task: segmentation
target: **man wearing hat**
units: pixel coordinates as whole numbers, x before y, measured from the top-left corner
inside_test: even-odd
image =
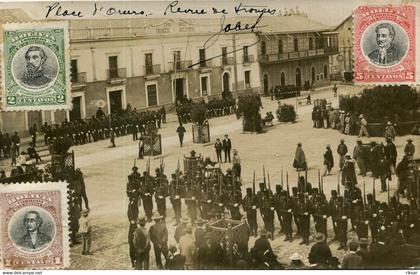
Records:
[[[233,173],[235,177],[235,179],[239,181],[241,178],[241,161],[237,150],[235,149],[233,150],[232,169]]]
[[[346,249],[347,245],[347,236],[349,212],[347,206],[344,202],[344,198],[342,196],[338,196],[336,204],[332,212],[332,216],[334,221],[336,221],[337,230],[337,234],[336,237],[340,244],[338,250],[345,249]]]
[[[297,270],[301,270],[306,268],[305,264],[302,261],[303,257],[297,252],[295,252],[288,258],[292,261],[286,269]]]
[[[82,238],[82,255],[93,255],[90,251],[91,245],[91,233],[92,229],[90,221],[88,217],[89,211],[90,210],[83,210],[82,212],[82,216],[79,221],[79,232]]]
[[[333,155],[331,150],[331,146],[328,144],[326,147],[326,151],[323,156],[324,158],[324,171],[323,175],[324,177],[330,174],[332,167],[333,169],[334,164]]]
[[[128,240],[129,248],[129,254],[131,263],[133,268],[137,267],[136,266],[136,249],[134,245],[134,234],[137,228],[137,222],[136,218],[129,220]]]
[[[356,253],[359,246],[358,242],[353,241],[349,243],[349,250],[348,254],[345,255],[342,261],[341,268],[344,269],[361,269],[364,267],[362,257],[360,256]]]
[[[300,231],[302,238],[301,245],[304,244],[309,245],[310,225],[310,217],[311,211],[307,196],[307,193],[300,193],[298,197],[298,199],[295,212],[294,212],[297,218],[297,220],[299,224]]]
[[[332,254],[330,249],[326,242],[326,238],[324,234],[319,232],[315,234],[315,240],[316,242],[311,248],[308,258],[310,264],[323,265],[327,265],[327,263],[330,257],[332,257]]]
[[[415,146],[412,142],[414,141],[410,138],[408,140],[407,138],[407,143],[404,148],[404,153],[406,157],[410,160],[412,160],[415,152]]]
[[[291,201],[292,207],[293,219],[295,223],[297,229],[296,236],[301,236],[301,227],[299,222],[297,213],[299,200],[298,189],[297,187],[292,187],[292,194]]]
[[[148,231],[145,227],[146,223],[146,217],[142,216],[138,218],[138,222],[139,226],[136,230],[135,229],[133,241],[135,249],[136,249],[136,270],[148,270],[149,268],[149,254],[151,246],[150,243],[150,236]]]
[[[368,238],[360,238],[359,241],[360,247],[358,251],[355,253],[360,256],[361,256],[364,269],[365,268],[369,268],[370,263],[371,261],[371,257],[370,252],[368,248],[369,243]]]
[[[169,194],[168,193],[169,186],[168,188],[168,181],[166,175],[161,172],[159,168],[156,168],[155,185],[155,199],[157,207],[158,213],[165,218],[166,216],[166,198]]]
[[[353,157],[356,161],[360,171],[359,175],[366,176],[366,165],[368,156],[367,153],[366,149],[363,146],[363,144],[361,140],[359,138],[356,142],[356,146],[354,148],[353,153]]]
[[[195,263],[196,255],[196,247],[192,234],[192,225],[188,224],[185,229],[185,234],[180,238],[179,242],[180,254],[186,257],[185,265],[185,269],[188,270],[195,270],[196,268],[196,261]]]
[[[388,121],[386,126],[385,129],[385,139],[389,139],[388,138],[392,140],[392,141],[396,139],[395,138],[396,134],[395,129],[393,125],[390,121]]]
[[[188,218],[183,218],[182,217],[181,222],[178,223],[175,229],[174,238],[177,243],[179,243],[179,239],[185,234],[185,229],[187,225],[190,221]]]
[[[387,143],[384,148],[385,157],[389,163],[390,165],[390,169],[392,173],[395,173],[396,162],[397,156],[397,151],[396,147],[391,138],[387,138],[386,141]]]
[[[172,204],[175,217],[175,227],[179,222],[181,218],[181,199],[184,195],[184,185],[183,181],[180,177],[179,173],[175,173],[171,174],[171,179],[169,187],[169,193],[171,204]]]
[[[129,199],[128,212],[127,210],[128,219],[131,220],[136,220],[138,216],[139,212],[138,205],[140,201],[139,199],[140,191],[141,177],[139,173],[137,172],[138,168],[135,166],[133,166],[132,171],[133,171],[128,177],[126,192]]]
[[[274,207],[277,214],[278,219],[280,223],[280,233],[284,233],[284,228],[283,221],[280,210],[280,205],[282,200],[284,200],[282,190],[283,192],[282,187],[280,184],[276,184],[276,191],[274,195],[273,196],[272,201],[273,207]]]
[[[272,203],[272,195],[268,189],[264,189],[261,193],[259,204],[260,208],[261,215],[263,219],[264,224],[264,228],[271,233],[271,238],[273,241],[274,237],[274,211],[275,209]]]
[[[360,129],[358,137],[360,138],[361,136],[366,135],[369,139],[369,134],[367,130],[367,124],[368,124],[366,119],[365,118],[363,114],[360,114],[359,118],[360,120]]]
[[[342,171],[342,180],[341,184],[347,186],[353,186],[357,185],[357,180],[355,172],[355,167],[354,162],[351,157],[349,153],[347,153],[345,157],[345,160]]]
[[[328,203],[328,212],[332,217],[332,222],[334,234],[334,239],[332,240],[337,240],[337,234],[338,236],[337,228],[337,224],[336,217],[332,215],[333,211],[335,210],[337,201],[337,190],[331,190],[331,195],[330,199]]]
[[[227,161],[231,162],[231,158],[230,153],[232,146],[231,140],[230,139],[227,134],[224,137],[222,144],[223,144],[224,158],[226,164]]]
[[[297,145],[295,153],[294,161],[293,162],[293,166],[296,170],[297,171],[301,171],[305,170],[307,166],[306,161],[305,154],[302,148],[302,143],[299,142]]]
[[[166,226],[164,223],[164,218],[163,216],[159,214],[155,214],[155,215],[153,219],[155,223],[150,227],[149,231],[150,239],[153,244],[153,245],[155,256],[157,266],[159,269],[163,269],[162,261],[161,259],[161,255],[163,254],[166,261],[168,254],[168,249],[167,245],[168,237],[168,231]]]
[[[264,254],[267,250],[271,252],[272,252],[271,244],[267,238],[267,234],[268,234],[267,230],[263,229],[261,229],[260,233],[260,237],[257,239],[256,240],[253,248],[256,253],[260,255],[264,255]]]
[[[293,209],[292,201],[289,196],[289,195],[286,190],[282,190],[281,193],[278,206],[279,211],[282,221],[282,227],[285,234],[285,237],[284,241],[287,241],[291,242],[293,241],[292,230],[292,207]]]
[[[340,143],[337,148],[337,152],[339,156],[339,167],[341,172],[342,168],[342,167],[344,163],[344,158],[347,153],[348,153],[348,149],[346,144],[343,142],[345,142],[343,138],[342,140],[341,138]]]
[[[143,173],[143,177],[141,179],[141,189],[142,191],[140,195],[141,195],[143,203],[143,207],[147,218],[148,223],[152,220],[153,208],[153,195],[155,191],[154,188],[154,178],[150,176],[148,171],[144,171]]]
[[[251,188],[247,188],[245,197],[243,199],[243,204],[242,202],[243,209],[246,213],[247,220],[250,228],[249,227],[251,234],[253,234],[256,238],[258,226],[257,225],[257,219],[256,210],[258,206],[258,202],[257,198],[253,193]]]

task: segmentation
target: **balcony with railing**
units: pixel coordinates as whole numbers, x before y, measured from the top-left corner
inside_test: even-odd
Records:
[[[144,68],[144,75],[146,76],[155,75],[159,75],[161,73],[161,69],[160,64],[157,64],[153,65],[145,65]]]
[[[172,72],[188,70],[190,65],[192,65],[192,61],[190,60],[183,60],[185,61],[169,62],[170,67],[170,71]]]
[[[78,73],[71,73],[71,86],[73,90],[80,89],[86,86],[87,80],[87,73],[85,72],[80,72]]]
[[[107,72],[107,78],[108,82],[112,83],[116,83],[125,81],[126,75],[126,68],[120,68],[116,69],[108,69]]]
[[[328,55],[334,54],[338,53],[338,48],[334,47],[328,47],[330,48],[311,50],[307,50],[291,52],[287,53],[275,54],[271,54],[259,55],[258,60],[261,63],[272,63],[286,61],[291,61],[301,59],[310,58]]]
[[[246,64],[253,63],[254,61],[254,56],[252,55],[243,55],[243,63]]]
[[[233,65],[234,63],[234,57],[232,56],[228,56],[224,55],[226,56],[222,56],[222,65],[225,66]]]

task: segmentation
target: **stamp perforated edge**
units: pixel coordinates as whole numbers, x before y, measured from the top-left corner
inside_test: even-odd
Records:
[[[70,244],[69,217],[68,210],[69,212],[68,197],[68,183],[65,181],[57,181],[55,182],[32,182],[16,183],[0,184],[0,193],[6,192],[23,191],[30,191],[34,190],[41,191],[61,191],[61,209],[62,225],[61,223],[63,238],[62,237],[63,242],[63,266],[60,268],[55,267],[47,268],[43,267],[42,269],[62,269],[70,267]],[[2,242],[2,238],[0,238],[0,270],[4,268],[3,263]],[[24,269],[38,269],[35,267],[30,267]],[[2,234],[1,227],[0,228],[0,234]],[[1,214],[2,209],[0,209]]]
[[[40,106],[23,106],[14,108],[8,107],[4,99],[6,95],[5,82],[5,75],[4,64],[5,64],[3,48],[3,43],[0,48],[1,76],[1,85],[2,93],[0,96],[4,98],[1,103],[1,111],[11,112],[30,111],[57,111],[61,110],[70,111],[72,108],[71,81],[70,80],[71,75],[70,68],[70,60],[69,25],[69,21],[30,21],[32,22],[12,23],[8,22],[3,24],[2,23],[3,31],[11,29],[28,28],[45,27],[52,26],[59,27],[63,27],[64,31],[64,51],[65,57],[66,93],[66,100],[65,104],[52,106],[48,105]]]
[[[353,80],[353,84],[356,86],[366,88],[373,88],[379,86],[389,87],[396,86],[400,86],[402,85],[412,87],[418,87],[420,84],[420,79],[418,79],[419,72],[416,72],[415,77],[416,78],[414,82],[406,83],[408,82],[363,82],[355,81],[354,79],[355,69],[354,71],[355,63],[355,53],[354,49],[355,45],[355,11],[361,6],[383,7],[386,6],[390,7],[395,6],[410,5],[414,7],[416,15],[417,16],[418,9],[418,5],[415,5],[415,2],[410,2],[403,4],[405,3],[395,4],[385,3],[381,5],[369,5],[367,4],[359,5],[352,10],[352,39],[353,37],[352,46],[352,52]],[[418,48],[416,44],[418,35],[417,29],[415,31],[416,35],[416,39],[415,43],[416,49],[415,53],[416,57],[416,66],[418,62],[417,59],[420,58]],[[414,21],[416,28],[417,28],[417,20],[415,16]]]

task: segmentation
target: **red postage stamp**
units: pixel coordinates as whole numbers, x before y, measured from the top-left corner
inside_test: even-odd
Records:
[[[69,256],[67,198],[67,184],[63,182],[48,182],[46,183],[34,183],[20,184],[0,185],[0,257],[1,261],[0,268],[11,269],[57,269],[69,266]]]
[[[401,6],[359,6],[354,12],[354,79],[357,84],[408,84],[417,82],[416,69],[416,35],[415,6],[403,5]]]

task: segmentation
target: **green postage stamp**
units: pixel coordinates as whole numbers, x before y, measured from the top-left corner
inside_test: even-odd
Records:
[[[8,111],[52,110],[65,109],[69,110],[71,106],[71,93],[69,58],[69,45],[68,22],[38,22],[11,24],[4,24],[3,29],[2,77],[3,101],[3,110]]]

